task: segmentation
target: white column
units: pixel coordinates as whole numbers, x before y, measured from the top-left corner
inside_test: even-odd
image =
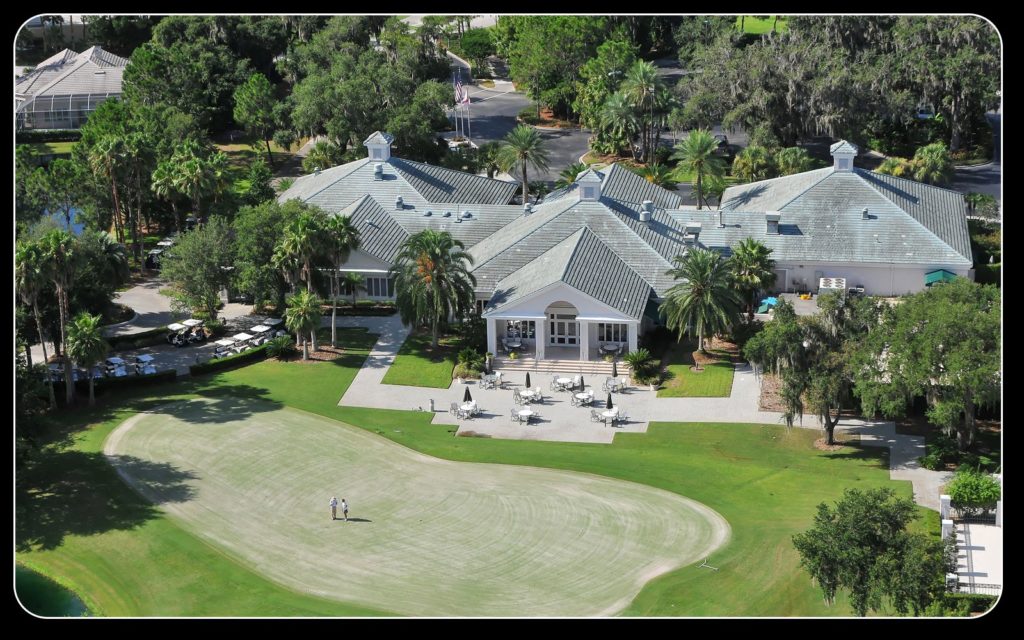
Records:
[[[539,320],[535,320],[535,359],[538,361],[543,360],[545,356],[546,334],[547,321],[544,318]]]
[[[950,515],[950,509],[951,497],[948,495],[942,494],[944,495],[940,495],[940,515],[942,520],[949,519]]]
[[[497,344],[497,320],[492,318],[487,318],[487,346],[488,352],[498,355]]]
[[[580,361],[586,361],[589,359],[589,336],[590,322],[586,321],[578,321],[579,328],[580,354]]]
[[[941,522],[941,539],[945,540],[949,536],[956,536],[955,531],[954,524],[953,520],[947,519],[942,519]]]
[[[638,340],[639,323],[631,323],[627,325],[628,341],[628,352],[633,352],[637,350]]]

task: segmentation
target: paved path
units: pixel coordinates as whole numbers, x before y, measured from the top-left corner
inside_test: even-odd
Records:
[[[383,318],[339,318],[339,326],[364,326],[381,337],[338,405],[391,409],[430,410],[430,401],[434,402],[433,423],[454,425],[459,434],[501,438],[600,443],[611,443],[616,432],[645,433],[650,421],[676,422],[680,421],[771,424],[783,424],[782,413],[759,411],[760,386],[758,377],[748,364],[737,365],[731,393],[728,398],[657,398],[656,393],[642,387],[632,387],[623,393],[613,394],[613,404],[628,413],[630,420],[613,428],[590,420],[590,408],[572,406],[569,393],[549,391],[552,374],[541,370],[531,372],[531,387],[541,387],[545,400],[531,406],[541,417],[526,427],[512,422],[509,414],[513,408],[512,389],[525,387],[525,372],[508,372],[505,376],[505,389],[482,390],[475,380],[462,385],[455,381],[446,389],[383,384],[382,379],[409,331],[396,315]],[[916,459],[925,454],[924,437],[895,434],[894,422],[843,418],[837,426],[837,433],[857,434],[864,445],[890,447],[890,477],[895,480],[909,480],[913,486],[914,500],[919,504],[938,511],[939,487],[951,478],[951,473],[930,471],[920,467]],[[451,403],[461,403],[467,387],[483,413],[471,420],[460,420],[448,413]],[[599,391],[604,376],[584,376],[584,383],[596,389],[594,408],[600,411],[608,394]],[[806,416],[795,428],[821,429],[815,417]]]

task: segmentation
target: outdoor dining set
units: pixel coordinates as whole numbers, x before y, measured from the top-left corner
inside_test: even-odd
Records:
[[[278,328],[282,323],[282,319],[268,318],[261,323],[248,329],[251,333],[241,332],[230,337],[215,341],[216,348],[212,357],[214,359],[227,357],[231,355],[238,354],[259,346],[279,335],[286,335],[285,331]]]

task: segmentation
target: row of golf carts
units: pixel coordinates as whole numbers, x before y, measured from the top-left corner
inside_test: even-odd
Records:
[[[207,332],[203,325],[203,321],[198,319],[187,319],[180,323],[173,323],[167,326],[168,332],[166,339],[168,343],[178,347],[182,347],[195,343],[204,342],[207,338]]]
[[[239,354],[263,344],[277,336],[288,335],[282,328],[283,320],[275,318],[268,318],[258,325],[251,327],[246,331],[217,341],[215,351],[212,357],[214,359],[226,357],[232,355]]]
[[[140,354],[132,357],[130,362],[120,357],[109,357],[100,365],[93,367],[91,371],[81,368],[72,369],[73,381],[87,380],[90,376],[94,379],[126,377],[131,370],[137,375],[144,375],[157,373],[153,356],[149,354]],[[51,380],[58,383],[64,381],[64,374],[63,367],[59,364],[51,364],[48,369]]]

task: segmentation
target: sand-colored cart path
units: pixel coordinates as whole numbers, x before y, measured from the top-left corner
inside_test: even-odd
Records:
[[[370,432],[298,410],[253,401],[240,413],[235,402],[224,399],[195,399],[167,405],[158,411],[136,415],[114,430],[105,444],[105,453],[126,482],[201,537],[273,580],[297,590],[404,615],[437,616],[610,616],[627,606],[645,582],[665,572],[700,561],[729,539],[729,524],[711,508],[668,491],[593,475],[521,466],[451,462],[423,455]],[[332,495],[349,499],[352,522],[330,521],[328,501]]]

